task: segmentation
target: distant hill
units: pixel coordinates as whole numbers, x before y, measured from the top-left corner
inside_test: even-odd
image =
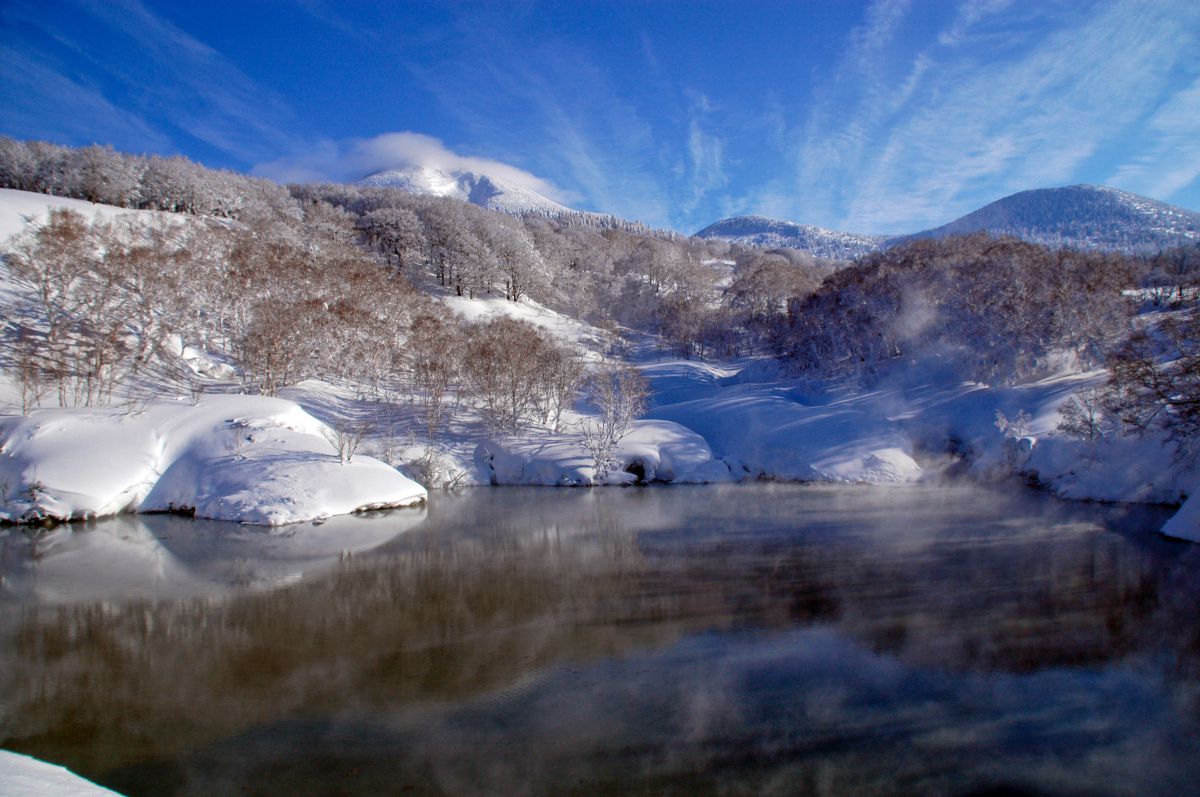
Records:
[[[414,166],[382,171],[368,176],[359,181],[361,185],[397,188],[411,193],[454,198],[486,208],[514,214],[537,213],[556,215],[573,212],[569,208],[525,187],[488,175],[468,170],[447,170],[425,166]]]
[[[1151,253],[1179,245],[1200,242],[1200,213],[1120,190],[1101,186],[1079,185],[1067,187],[1027,190],[1002,198],[945,225],[909,235],[886,237],[848,233],[758,216],[741,216],[721,220],[696,233],[701,238],[716,238],[755,247],[792,247],[823,257],[850,259],[914,238],[937,238],[983,231],[997,236],[1005,235],[1048,246],[1132,253]]]
[[[738,216],[719,221],[697,232],[695,237],[724,240],[748,246],[768,248],[792,248],[808,252],[815,256],[843,260],[853,259],[882,248],[887,240],[884,236],[875,236],[850,233],[759,216]]]
[[[920,232],[906,238],[941,237],[983,231],[996,235],[1007,235],[1050,246],[1136,253],[1152,252],[1200,240],[1200,213],[1113,188],[1091,185],[1076,185],[1065,187],[1029,190],[1010,195],[940,227]]]

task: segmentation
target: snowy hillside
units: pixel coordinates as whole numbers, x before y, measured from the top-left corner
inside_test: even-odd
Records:
[[[883,236],[873,236],[839,231],[759,216],[739,216],[721,220],[697,232],[696,237],[708,239],[718,239],[749,246],[768,248],[791,248],[807,252],[818,257],[843,260],[849,260],[877,250],[883,246],[886,240]]]
[[[1005,235],[1051,246],[1137,253],[1153,253],[1166,248],[1200,241],[1200,213],[1113,188],[1091,185],[1074,186],[1023,191],[996,201],[945,225],[917,233],[910,237],[943,237],[982,231],[997,235]]]
[[[456,271],[442,281],[409,265],[425,292],[386,278],[390,270],[353,243],[354,218],[320,202],[299,202],[273,235],[242,236],[236,221],[108,207],[13,190],[0,195],[0,231],[16,232],[32,217],[46,229],[0,264],[0,303],[11,364],[0,375],[0,520],[89,517],[121,512],[174,510],[271,526],[424,500],[425,488],[474,484],[627,484],[636,481],[707,482],[754,479],[900,484],[939,478],[947,470],[1003,479],[1019,473],[1065,498],[1187,503],[1167,532],[1197,540],[1196,467],[1175,465],[1161,436],[1095,435],[1089,441],[1059,433],[1060,408],[1105,378],[1064,354],[1127,283],[1118,263],[1102,273],[1086,252],[1064,258],[1039,247],[1010,241],[1001,261],[971,260],[971,238],[933,244],[889,249],[886,273],[868,263],[845,269],[791,311],[822,321],[778,338],[790,361],[710,347],[709,361],[646,326],[670,315],[661,295],[646,292],[669,281],[710,287],[715,276],[689,242],[629,238],[618,263],[631,277],[601,307],[645,301],[646,314],[595,326],[527,298],[500,299],[496,280],[530,278],[520,271],[467,270],[489,240],[536,262],[539,253],[518,219],[445,202],[478,222],[479,236],[451,213],[464,245],[442,254]],[[605,399],[588,372],[613,359],[628,359],[644,378],[650,412],[633,411],[617,436],[602,439],[598,417],[633,400]],[[79,315],[108,336],[52,337],[31,279],[60,265],[81,270],[50,309]],[[574,286],[612,237],[571,226],[562,252],[547,246],[541,268],[570,268]],[[1084,301],[1066,302],[1031,277],[1047,274],[1046,257],[1062,266],[1052,282]],[[87,222],[124,213],[150,226],[91,228]],[[959,343],[983,362],[985,374],[951,357]],[[122,301],[99,306],[87,286],[100,283]],[[778,309],[778,297],[743,286],[745,297]],[[423,219],[398,208],[397,235]],[[84,220],[64,221],[48,207],[78,209]],[[1055,351],[1030,349],[1020,332],[1036,335]],[[844,363],[860,364],[871,381],[855,382]],[[954,309],[966,294],[976,297],[975,315]],[[817,360],[801,377],[794,369],[805,351]],[[1034,292],[1006,302],[1010,283]],[[235,300],[248,319],[220,314]],[[1182,359],[1177,369],[1184,377],[1196,371]],[[1187,315],[1183,307],[1148,313]],[[242,261],[271,268],[232,269]],[[995,310],[1020,304],[1024,314]]]
[[[476,172],[464,170],[446,170],[425,166],[413,166],[377,172],[362,179],[360,185],[397,188],[411,193],[459,199],[481,207],[513,214],[530,213],[548,213],[554,215],[571,212],[568,208],[532,190],[505,180]]]

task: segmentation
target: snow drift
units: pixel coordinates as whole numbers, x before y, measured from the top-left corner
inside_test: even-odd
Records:
[[[156,403],[137,413],[108,409],[48,409],[0,421],[0,519],[15,521],[43,518],[68,519],[96,517],[131,511],[182,511],[206,518],[273,526],[375,508],[407,506],[425,501],[426,490],[381,461],[361,456],[343,464],[325,436],[327,428],[294,403],[280,399],[251,396],[209,396],[195,406],[180,401]]]

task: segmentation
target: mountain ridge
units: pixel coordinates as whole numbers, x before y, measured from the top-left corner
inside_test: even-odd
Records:
[[[709,225],[696,233],[695,237],[709,239],[716,238],[744,245],[765,248],[792,248],[808,252],[815,256],[842,260],[855,258],[881,248],[888,237],[852,233],[756,215],[746,215],[726,218]]]
[[[1008,195],[943,225],[912,233],[893,236],[877,236],[834,230],[760,216],[738,216],[720,220],[695,233],[698,238],[716,238],[754,247],[786,247],[798,249],[818,256],[851,259],[910,240],[983,232],[998,236],[1010,236],[1055,247],[1136,253],[1152,253],[1166,248],[1200,242],[1200,213],[1109,186],[1081,185],[1031,189]]]

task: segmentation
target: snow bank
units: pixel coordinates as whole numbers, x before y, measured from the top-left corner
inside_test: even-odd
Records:
[[[1168,520],[1161,530],[1163,534],[1176,538],[1200,543],[1200,478],[1197,478],[1192,485],[1188,498],[1174,516]]]
[[[621,466],[606,476],[605,484],[627,484],[638,480],[632,471],[640,471],[644,480],[677,483],[705,483],[730,481],[731,477],[725,464],[714,457],[708,445],[700,435],[678,424],[664,421],[637,421],[617,445],[615,455]],[[475,458],[482,482],[501,485],[554,485],[565,486],[592,485],[596,483],[595,462],[576,436],[558,435],[548,439],[487,440],[477,446]]]
[[[121,797],[118,793],[104,788],[73,774],[65,768],[47,763],[34,758],[7,751],[0,751],[0,793],[7,797]]]
[[[156,403],[134,414],[111,409],[49,409],[0,421],[0,518],[14,520],[36,515],[58,518],[97,517],[127,511],[195,510],[196,516],[274,526],[373,508],[410,505],[425,500],[426,490],[387,465],[369,457],[357,457],[343,465],[322,433],[325,427],[292,402],[266,397],[213,395],[194,406],[180,401]]]
[[[923,472],[913,457],[910,439],[894,424],[878,416],[862,399],[816,406],[804,404],[784,388],[772,386],[738,384],[715,390],[712,396],[656,407],[648,416],[681,424],[700,434],[715,451],[745,476],[791,480],[869,483],[906,483],[918,480]]]

